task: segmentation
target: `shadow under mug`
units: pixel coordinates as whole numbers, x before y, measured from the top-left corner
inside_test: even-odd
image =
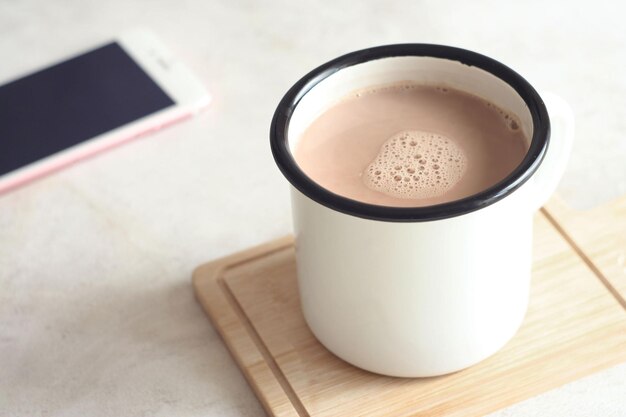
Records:
[[[380,374],[409,377],[436,376],[466,368],[492,355],[514,336],[527,310],[530,282],[533,214],[553,192],[565,169],[573,137],[573,115],[567,104],[556,96],[544,93],[543,99],[523,77],[499,62],[474,52],[447,46],[424,44],[398,44],[371,48],[347,54],[316,68],[297,82],[286,94],[279,104],[271,124],[270,139],[273,156],[280,170],[291,184],[299,293],[305,320],[319,341],[334,354],[353,365]],[[372,205],[334,194],[315,183],[299,168],[292,153],[304,130],[325,110],[339,99],[358,89],[403,81],[447,86],[479,96],[516,115],[530,143],[525,159],[509,176],[493,186],[467,198],[427,207],[403,208]]]

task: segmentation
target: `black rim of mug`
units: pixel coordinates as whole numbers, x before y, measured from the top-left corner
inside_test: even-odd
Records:
[[[467,50],[449,46],[430,44],[393,44],[365,49],[349,53],[328,62],[311,71],[292,86],[279,103],[272,120],[270,130],[270,140],[273,157],[281,172],[293,186],[306,196],[330,209],[361,218],[392,222],[415,222],[436,220],[458,216],[472,212],[490,205],[509,195],[527,181],[538,168],[546,153],[550,135],[550,122],[545,104],[535,89],[519,74],[505,65],[489,57]],[[524,101],[530,112],[533,124],[533,132],[528,152],[520,165],[503,180],[489,188],[465,198],[435,205],[420,207],[397,207],[374,205],[351,199],[334,193],[314,182],[298,166],[289,148],[287,135],[291,116],[302,98],[321,81],[344,68],[374,60],[401,56],[424,56],[451,60],[482,69],[501,79],[512,87]]]

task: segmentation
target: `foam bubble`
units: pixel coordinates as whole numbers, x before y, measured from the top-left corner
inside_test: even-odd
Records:
[[[484,100],[485,105],[489,108],[493,109],[497,112],[501,119],[510,130],[515,131],[519,130],[520,126],[520,123],[516,116],[510,113],[508,113],[499,107],[494,104]]]
[[[462,177],[466,167],[466,157],[462,150],[451,140],[447,137],[429,132],[412,130],[399,132],[388,139],[381,147],[376,157],[363,172],[363,180],[366,186],[372,189],[397,198],[412,199],[435,197],[443,194],[453,187]]]

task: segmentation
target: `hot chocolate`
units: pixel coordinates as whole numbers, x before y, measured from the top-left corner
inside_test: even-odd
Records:
[[[403,207],[434,205],[464,198],[489,188],[505,178],[520,164],[528,149],[529,141],[524,134],[516,117],[483,99],[465,92],[446,87],[404,83],[357,91],[329,108],[310,124],[296,144],[295,159],[302,170],[315,182],[334,193],[370,204]]]

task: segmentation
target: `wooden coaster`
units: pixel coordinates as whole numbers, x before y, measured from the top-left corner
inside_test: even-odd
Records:
[[[494,356],[466,370],[440,377],[411,379],[386,377],[360,370],[340,360],[318,343],[306,325],[300,310],[297,288],[293,241],[288,237],[200,266],[192,276],[197,297],[219,332],[269,415],[274,416],[398,416],[417,415],[440,416],[479,416],[507,406],[626,360],[626,311],[580,255],[557,230],[544,214],[538,214],[535,221],[534,263],[530,306],[524,324],[512,341]]]
[[[553,198],[547,206],[547,214],[559,230],[572,245],[579,250],[579,254],[586,259],[596,274],[605,281],[606,285],[620,301],[622,305],[626,310],[626,197],[624,197],[586,211],[577,211],[570,208],[561,199]]]

